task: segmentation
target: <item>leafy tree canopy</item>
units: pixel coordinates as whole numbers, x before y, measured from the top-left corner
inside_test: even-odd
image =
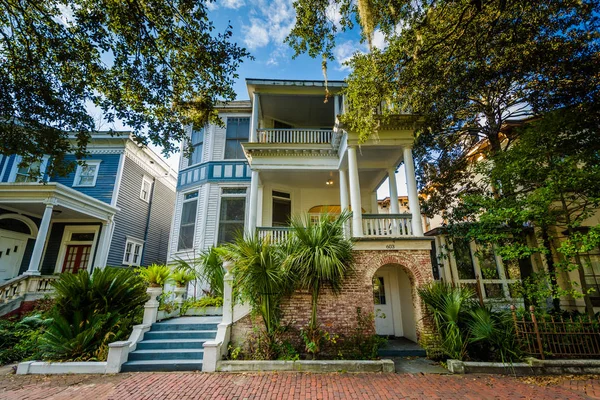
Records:
[[[534,1],[524,0],[440,0],[436,1],[378,0],[358,0],[356,4],[345,0],[333,0],[341,15],[340,23],[329,17],[331,8],[329,0],[297,0],[295,5],[298,16],[295,26],[287,40],[296,52],[333,59],[336,32],[351,28],[354,22],[360,23],[364,40],[368,42],[377,29],[386,37],[386,48],[372,50],[367,54],[357,53],[349,63],[352,68],[346,93],[350,106],[344,122],[364,140],[376,133],[383,120],[392,114],[405,111],[421,114],[424,120],[416,149],[421,163],[421,179],[438,193],[430,199],[428,212],[435,213],[447,207],[447,200],[455,198],[458,190],[469,191],[473,177],[466,167],[473,152],[481,150],[492,155],[502,151],[502,127],[507,121],[564,107],[577,107],[581,113],[589,116],[588,120],[597,127],[600,86],[599,26],[600,4],[594,0]],[[376,112],[382,103],[390,105],[389,109]],[[477,146],[483,138],[490,144],[484,148]]]
[[[232,26],[218,33],[207,15],[206,1],[180,0],[130,0],[122,1],[100,0],[0,0],[0,152],[4,154],[22,154],[29,163],[46,154],[51,156],[50,172],[65,173],[72,167],[63,163],[65,152],[74,151],[79,158],[85,155],[86,146],[95,127],[95,121],[86,108],[90,103],[99,108],[109,124],[118,119],[131,128],[137,140],[144,144],[151,142],[164,148],[166,152],[175,150],[175,143],[183,138],[182,124],[202,125],[218,119],[213,109],[217,100],[229,101],[236,97],[232,87],[238,65],[249,56],[247,51],[231,42]],[[69,135],[75,135],[76,145],[67,139]]]

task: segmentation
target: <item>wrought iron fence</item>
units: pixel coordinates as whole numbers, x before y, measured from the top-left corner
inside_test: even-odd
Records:
[[[518,317],[515,306],[511,307],[517,337],[523,347],[524,351],[533,356],[543,359],[547,357],[561,358],[588,358],[600,356],[600,318],[595,319],[580,316],[575,318],[571,317],[567,318],[548,316],[536,316],[534,306],[529,307],[529,316],[525,315]]]

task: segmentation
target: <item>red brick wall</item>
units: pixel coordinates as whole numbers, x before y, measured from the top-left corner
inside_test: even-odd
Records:
[[[329,288],[322,289],[318,304],[318,319],[323,329],[331,333],[344,334],[356,326],[357,307],[361,307],[364,312],[373,312],[372,278],[377,270],[384,265],[393,264],[404,270],[407,274],[413,287],[412,293],[418,337],[423,327],[423,306],[414,287],[425,285],[433,280],[432,270],[429,250],[361,250],[355,252],[355,259],[354,272],[346,280],[341,291],[336,297]],[[308,325],[311,312],[311,295],[305,291],[298,291],[282,302],[283,324],[299,329]],[[232,341],[236,343],[243,343],[245,334],[251,327],[250,318],[244,318],[234,324],[232,332]],[[374,334],[374,325],[370,330]]]

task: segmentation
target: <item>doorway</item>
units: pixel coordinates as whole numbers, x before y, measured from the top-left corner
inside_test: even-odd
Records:
[[[90,259],[91,249],[92,245],[67,245],[66,250],[65,259],[64,259],[62,272],[77,273],[81,269],[86,269],[88,265]]]
[[[20,268],[28,239],[28,235],[18,233],[4,230],[0,230],[0,282],[12,279],[17,276]]]
[[[383,336],[404,337],[415,342],[417,341],[415,316],[412,298],[412,284],[407,274],[400,265],[389,264],[379,268],[374,275],[373,280],[373,295],[376,333]]]

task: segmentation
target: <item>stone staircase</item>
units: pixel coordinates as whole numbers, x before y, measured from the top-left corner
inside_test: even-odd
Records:
[[[197,371],[202,370],[203,354],[204,356],[203,344],[207,341],[216,339],[217,325],[221,322],[222,316],[212,316],[210,317],[180,317],[152,324],[151,330],[145,333],[142,341],[138,343],[135,351],[129,353],[128,360],[122,365],[121,372],[154,371]]]

